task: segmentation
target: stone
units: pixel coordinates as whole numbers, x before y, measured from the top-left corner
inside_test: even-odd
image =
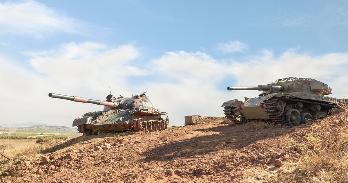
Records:
[[[55,170],[56,168],[54,165],[50,165],[49,169],[51,170]]]
[[[192,173],[194,176],[199,176],[203,175],[204,171],[202,168],[197,168],[193,170]]]
[[[42,169],[41,171],[40,167],[36,172],[36,174],[43,174],[44,173]]]
[[[182,174],[182,171],[180,170],[175,170],[174,173],[179,176],[183,175]]]
[[[279,159],[275,159],[274,162],[274,166],[277,167],[281,167],[282,165],[282,161]]]
[[[105,143],[104,146],[106,149],[110,149],[111,148],[111,144],[107,143]]]
[[[43,165],[47,164],[49,162],[49,158],[46,156],[41,156],[40,159],[40,164]]]
[[[95,151],[102,150],[102,147],[100,146],[95,146],[94,149]]]
[[[189,116],[185,116],[185,126],[190,125],[195,125],[200,123],[201,122],[201,118],[203,118],[199,115],[193,115]]]
[[[165,176],[172,176],[173,174],[173,170],[169,169],[165,170],[164,174],[165,172]]]
[[[67,153],[64,157],[65,159],[72,160],[73,158],[73,156],[69,153]]]

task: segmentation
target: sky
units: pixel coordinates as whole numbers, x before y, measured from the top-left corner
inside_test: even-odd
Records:
[[[39,124],[71,126],[73,119],[89,111],[101,110],[103,107],[48,98],[47,94],[51,92],[102,99],[110,92],[116,95],[128,96],[146,91],[154,106],[169,113],[171,125],[182,125],[185,115],[197,114],[219,116],[223,115],[221,104],[230,99],[255,96],[258,92],[231,92],[226,90],[226,86],[250,86],[269,83],[279,78],[291,76],[298,77],[311,77],[322,81],[333,87],[333,97],[348,97],[348,35],[348,2],[343,0],[331,1],[316,1],[312,0],[298,1],[278,1],[274,0],[258,1],[245,0],[241,1],[183,0],[172,1],[148,0],[117,0],[91,1],[81,0],[4,1],[0,1],[0,116],[0,126],[26,126]]]

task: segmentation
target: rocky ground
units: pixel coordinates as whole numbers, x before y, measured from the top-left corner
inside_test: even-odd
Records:
[[[348,112],[344,112],[313,123],[291,128],[268,124],[263,122],[254,122],[238,125],[231,125],[224,123],[223,119],[212,118],[201,124],[171,128],[161,132],[143,133],[127,133],[110,136],[79,137],[45,150],[43,154],[31,161],[19,161],[1,176],[2,182],[107,182],[343,182],[348,179],[347,170],[348,133],[347,129],[348,119]]]

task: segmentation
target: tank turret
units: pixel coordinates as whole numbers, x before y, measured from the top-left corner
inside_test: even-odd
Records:
[[[227,87],[227,90],[255,90],[262,91],[264,95],[265,94],[274,93],[290,93],[299,92],[311,94],[318,95],[322,96],[331,94],[332,90],[328,85],[324,83],[314,79],[308,78],[301,78],[289,77],[287,78],[279,79],[274,82],[264,85],[259,85],[255,87]]]

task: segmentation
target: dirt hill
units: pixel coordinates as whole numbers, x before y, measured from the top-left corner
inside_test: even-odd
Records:
[[[3,174],[1,180],[5,182],[129,182],[296,182],[343,182],[348,180],[348,127],[348,112],[343,112],[334,116],[329,117],[324,120],[292,128],[272,125],[261,122],[252,122],[240,125],[229,125],[224,123],[222,119],[216,119],[206,120],[205,123],[189,126],[172,128],[161,132],[145,133],[126,133],[114,136],[79,137],[45,150],[45,153],[33,161],[19,161],[10,169]]]

